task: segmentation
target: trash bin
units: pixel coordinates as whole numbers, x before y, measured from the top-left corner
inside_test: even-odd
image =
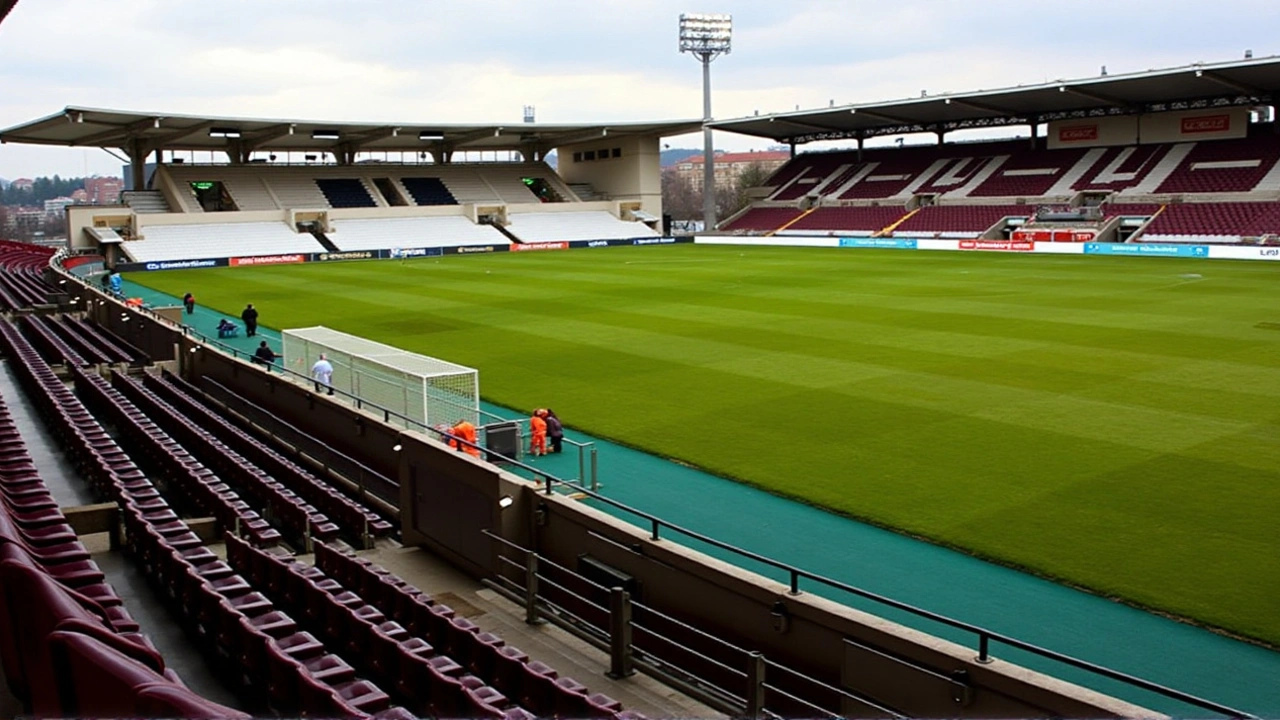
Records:
[[[505,458],[513,460],[518,458],[521,446],[520,429],[518,421],[504,421],[483,426],[485,448],[490,451]],[[500,458],[490,457],[491,462]]]

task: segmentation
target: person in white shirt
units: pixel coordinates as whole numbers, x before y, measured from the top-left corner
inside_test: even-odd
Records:
[[[321,391],[323,387],[328,387],[328,395],[333,395],[334,391],[331,382],[333,371],[333,367],[324,353],[321,353],[318,359],[312,367],[311,373],[314,380],[317,392]]]

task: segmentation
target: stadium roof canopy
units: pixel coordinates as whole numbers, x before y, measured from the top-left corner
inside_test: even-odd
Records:
[[[712,128],[797,144],[807,142],[1016,125],[1117,115],[1272,103],[1280,94],[1280,57],[1271,57],[1213,64],[1199,63],[1181,67],[1073,80],[1059,80],[1040,84],[962,93],[947,93],[887,102],[847,105],[710,122]]]
[[[701,130],[702,120],[556,124],[531,123],[485,124],[350,122],[242,118],[125,111],[68,106],[55,114],[0,131],[0,142],[78,147],[145,148],[144,152],[159,150],[222,150],[248,152],[267,150],[310,152],[425,151],[444,146],[453,151],[518,150],[533,145],[548,149],[597,139],[633,136],[672,136]]]
[[[0,0],[0,22],[3,22],[4,18],[6,17],[16,4],[17,0]]]

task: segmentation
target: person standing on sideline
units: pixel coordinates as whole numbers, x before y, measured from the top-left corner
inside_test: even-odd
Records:
[[[258,312],[250,302],[241,314],[241,318],[245,325],[246,333],[246,337],[251,337],[256,335]]]
[[[269,372],[272,365],[274,364],[276,357],[275,353],[270,349],[266,341],[261,341],[253,356],[252,361],[265,366]]]
[[[547,428],[547,435],[551,444],[551,452],[556,453],[561,453],[564,436],[563,426],[557,416],[551,408],[545,409],[545,420]]]
[[[333,371],[333,367],[327,358],[326,354],[321,353],[318,359],[312,367],[311,372],[315,384],[316,392],[320,392],[324,386],[328,388],[327,395],[333,395],[334,391],[331,382]]]
[[[533,456],[546,455],[547,422],[544,418],[546,411],[541,409],[536,409],[530,420],[531,439],[530,452]]]
[[[193,293],[187,292],[183,297],[182,301],[187,315],[193,314],[195,305],[195,299]]]

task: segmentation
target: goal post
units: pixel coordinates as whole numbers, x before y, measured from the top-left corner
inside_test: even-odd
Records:
[[[331,383],[334,388],[359,398],[363,401],[394,411],[428,427],[443,423],[451,425],[463,420],[480,425],[478,370],[441,359],[419,354],[321,326],[288,330],[282,332],[284,363],[292,371],[310,377],[312,366],[323,352],[334,367]]]

